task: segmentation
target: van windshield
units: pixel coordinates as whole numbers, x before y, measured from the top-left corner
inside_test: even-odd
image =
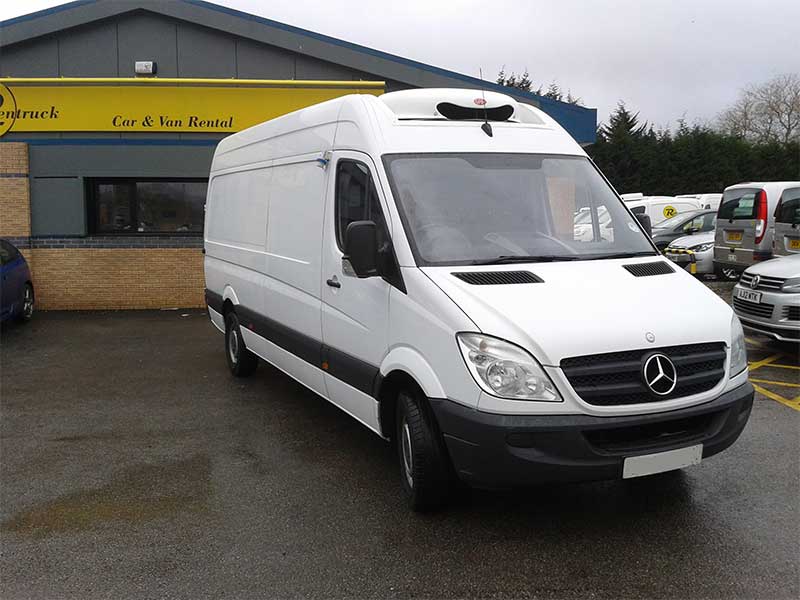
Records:
[[[775,217],[776,222],[782,223],[786,223],[794,225],[800,225],[800,188],[791,188],[784,191],[778,208]]]
[[[409,242],[419,265],[454,265],[561,260],[581,260],[656,254],[646,235],[593,165],[586,157],[530,154],[471,153],[455,154],[425,153],[384,155],[383,160]]]

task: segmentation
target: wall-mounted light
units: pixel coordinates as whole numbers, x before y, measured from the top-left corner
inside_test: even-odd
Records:
[[[135,61],[135,75],[151,76],[156,74],[157,68],[156,62],[152,61]]]

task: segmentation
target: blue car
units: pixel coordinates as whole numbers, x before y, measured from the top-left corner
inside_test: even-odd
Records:
[[[34,290],[30,270],[24,257],[16,247],[7,241],[0,238],[0,322],[5,322],[12,319],[17,319],[23,322],[27,322],[32,318],[34,310]]]

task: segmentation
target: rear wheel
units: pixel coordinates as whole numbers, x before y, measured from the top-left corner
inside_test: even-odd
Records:
[[[237,377],[246,377],[252,374],[255,370],[258,364],[258,357],[248,350],[245,346],[243,338],[241,334],[240,325],[237,315],[232,311],[226,313],[225,320],[226,327],[225,334],[225,343],[226,355],[229,368],[232,374]]]
[[[19,320],[24,323],[29,322],[32,318],[34,313],[35,297],[33,288],[30,283],[26,283],[23,292],[22,309],[19,316]]]
[[[399,457],[401,481],[410,507],[416,511],[424,511],[436,509],[445,504],[449,498],[452,478],[446,453],[441,435],[418,394],[409,390],[403,390],[398,394],[397,405],[397,430],[395,435]]]

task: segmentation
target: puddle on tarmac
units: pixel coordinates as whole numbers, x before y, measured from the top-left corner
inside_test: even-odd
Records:
[[[62,532],[86,530],[104,522],[114,521],[141,522],[185,512],[205,511],[211,491],[210,476],[211,465],[208,457],[199,455],[185,460],[155,465],[144,465],[123,471],[109,483],[100,488],[71,493],[18,513],[0,525],[0,531],[38,537]]]

